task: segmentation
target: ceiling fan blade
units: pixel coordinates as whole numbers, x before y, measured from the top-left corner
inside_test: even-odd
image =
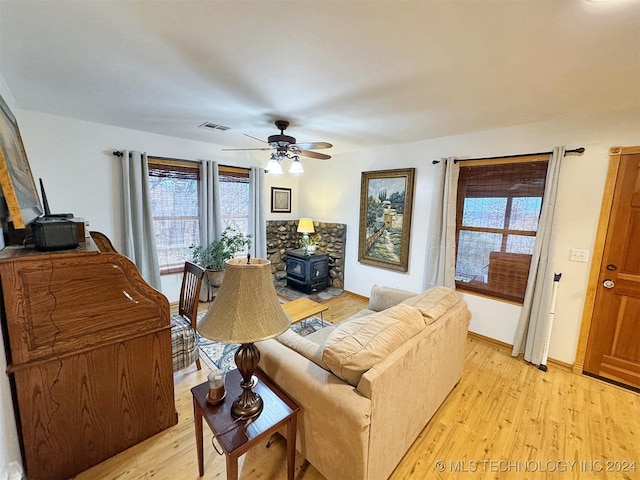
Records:
[[[256,137],[250,135],[245,133],[244,135],[248,137],[259,141],[263,143],[269,143],[265,141]]]
[[[300,150],[298,154],[302,156],[313,158],[317,159],[326,160],[331,158],[331,156],[321,153],[305,150]]]
[[[262,148],[224,148],[220,150],[225,151],[245,151],[252,150],[263,151],[272,150],[272,147],[264,147]]]
[[[327,142],[308,142],[306,143],[296,143],[296,144],[301,150],[314,149],[320,149],[331,148],[333,145]]]

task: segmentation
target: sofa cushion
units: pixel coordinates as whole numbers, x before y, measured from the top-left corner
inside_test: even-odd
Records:
[[[425,328],[425,322],[419,310],[407,305],[398,305],[380,312],[355,319],[345,323],[338,324],[326,341],[322,355],[323,362],[332,373],[356,387],[365,372],[385,358],[398,347]]]
[[[402,301],[402,304],[413,306],[419,310],[423,316],[427,325],[430,325],[443,315],[448,310],[460,300],[454,290],[444,287],[434,287],[420,294]]]
[[[329,370],[322,360],[322,353],[323,347],[320,345],[288,329],[283,333],[276,337],[279,342],[298,353],[304,357],[320,366],[326,370]]]
[[[304,338],[317,344],[323,347],[326,342],[326,339],[335,328],[333,325],[324,323],[328,326],[323,327],[316,331],[305,336]]]
[[[416,293],[384,286],[373,285],[371,291],[368,309],[374,311],[379,312],[396,305],[408,298],[416,295]]]

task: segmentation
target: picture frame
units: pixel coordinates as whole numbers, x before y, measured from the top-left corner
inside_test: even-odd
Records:
[[[271,213],[291,213],[291,189],[282,187],[271,187]]]
[[[361,263],[392,270],[407,272],[411,231],[411,225],[415,172],[415,168],[361,172],[361,183],[358,260]]]
[[[12,222],[15,229],[22,229],[43,213],[38,194],[24,147],[16,119],[2,97],[0,95],[0,187],[7,207],[9,218]]]

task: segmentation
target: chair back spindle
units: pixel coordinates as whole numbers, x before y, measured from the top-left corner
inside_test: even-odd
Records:
[[[198,305],[201,287],[203,278],[206,271],[201,267],[189,261],[185,262],[184,274],[181,289],[179,305],[179,314],[191,320],[192,328],[196,331],[196,325]]]
[[[187,261],[185,264],[177,314],[172,315],[171,319],[172,325],[172,341],[174,372],[182,369],[195,361],[198,370],[201,370],[197,337],[197,319],[200,291],[203,278],[206,271],[202,267]]]

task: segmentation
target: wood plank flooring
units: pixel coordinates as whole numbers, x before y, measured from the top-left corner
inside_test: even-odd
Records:
[[[640,473],[640,395],[600,381],[549,366],[549,371],[543,372],[521,360],[512,358],[507,350],[474,337],[468,337],[464,376],[428,424],[391,476],[391,480],[412,479],[533,479],[639,479]],[[190,388],[206,380],[207,368],[197,372],[195,365],[174,376],[179,424],[78,475],[77,480],[115,479],[128,480],[194,480],[198,478]],[[241,458],[240,479],[286,479],[285,441],[277,435],[269,448],[262,444]],[[326,302],[330,309],[323,314],[326,321],[336,322],[366,306],[366,299],[346,293]],[[205,479],[226,479],[224,457],[217,455],[211,444],[211,435],[205,424]],[[296,461],[296,480],[320,480],[324,478],[298,454]]]

